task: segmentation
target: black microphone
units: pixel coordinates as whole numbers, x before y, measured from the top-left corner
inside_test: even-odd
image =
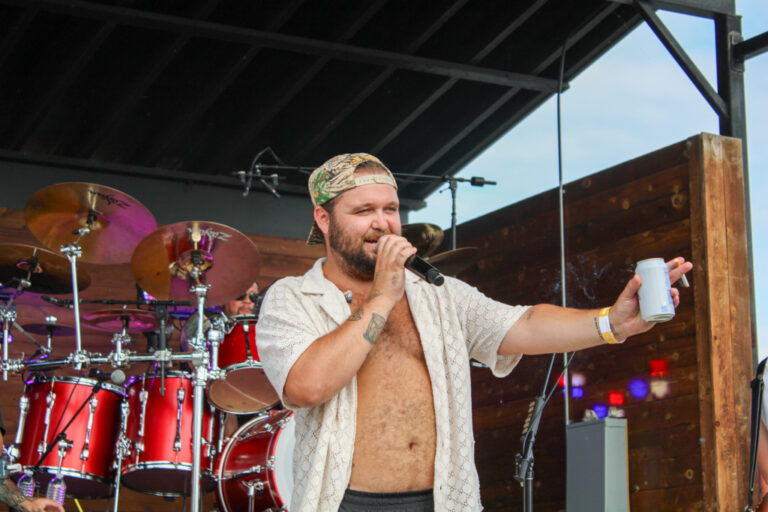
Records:
[[[405,261],[405,268],[409,269],[428,282],[437,286],[441,286],[444,282],[444,276],[440,273],[438,269],[417,255],[413,255]]]

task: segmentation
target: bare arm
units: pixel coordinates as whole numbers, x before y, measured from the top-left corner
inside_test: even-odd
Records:
[[[380,334],[394,306],[403,296],[405,283],[404,262],[416,250],[407,240],[398,236],[391,235],[380,238],[374,281],[369,296],[359,307],[355,309],[347,320],[335,330],[313,342],[298,359],[288,374],[284,389],[284,393],[290,403],[300,407],[311,407],[325,402],[338,393],[357,373]]]
[[[511,327],[505,336],[499,349],[500,355],[521,354],[539,354],[580,350],[605,343],[595,322],[600,310],[581,310],[561,307],[545,304],[540,304],[533,307]],[[639,276],[635,275],[627,284],[612,307],[609,317],[614,334],[619,340],[650,330],[654,324],[643,321],[640,315],[639,302],[637,293],[641,283]],[[681,258],[676,258],[667,263],[671,282],[676,282],[681,276],[692,268],[692,264]],[[679,305],[679,290],[672,288],[671,292],[675,306]]]
[[[10,508],[22,510],[24,512],[64,512],[64,508],[54,501],[44,498],[33,499],[24,496],[10,479],[0,480],[0,502],[7,504]],[[3,444],[2,436],[0,436],[0,450],[2,450]]]

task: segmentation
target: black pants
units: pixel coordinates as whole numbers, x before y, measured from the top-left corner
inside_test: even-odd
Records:
[[[395,493],[369,493],[347,489],[338,512],[434,512],[434,506],[432,490]]]

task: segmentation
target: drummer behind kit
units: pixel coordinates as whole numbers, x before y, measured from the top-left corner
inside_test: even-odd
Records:
[[[134,198],[109,187],[85,183],[61,183],[41,189],[30,198],[24,211],[27,228],[48,249],[21,244],[0,244],[0,284],[11,292],[0,308],[3,330],[2,363],[3,380],[11,373],[25,375],[25,389],[19,401],[19,424],[9,455],[22,469],[14,476],[22,493],[31,496],[45,488],[47,495],[63,504],[64,496],[86,499],[114,497],[113,510],[118,511],[120,485],[148,494],[166,497],[191,495],[190,511],[201,510],[201,493],[216,489],[219,508],[224,511],[289,510],[292,487],[293,411],[279,409],[279,398],[262,372],[254,336],[257,314],[205,317],[206,300],[217,305],[240,296],[258,277],[259,253],[248,237],[226,225],[203,221],[182,222],[159,227],[150,212]],[[89,276],[77,267],[77,260],[102,265],[130,263],[136,283],[154,298],[81,300],[78,294],[92,283]],[[58,325],[56,317],[48,316],[45,323],[17,324],[15,301],[24,294],[71,294],[71,300],[41,295],[42,300],[72,309],[74,326]],[[168,308],[195,303],[196,312],[189,329],[189,352],[173,352],[167,345]],[[88,351],[82,346],[81,323],[90,329],[111,332],[114,349],[106,356]],[[33,359],[9,358],[10,330],[16,329],[39,347]],[[151,353],[139,353],[125,348],[134,333],[160,330],[158,347]],[[75,336],[75,349],[65,359],[52,358],[52,341],[59,336]],[[227,439],[223,433],[226,414],[256,415]],[[126,380],[122,368],[146,362],[154,368]],[[80,315],[81,302],[105,303],[109,308]],[[75,369],[80,376],[55,375],[56,369]],[[110,375],[95,368],[108,363],[114,369]],[[46,335],[47,345],[39,344],[32,334]],[[172,369],[174,364],[185,365],[189,372]]]

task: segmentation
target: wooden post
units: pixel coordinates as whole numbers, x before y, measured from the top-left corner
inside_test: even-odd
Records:
[[[736,511],[744,508],[746,498],[748,429],[750,412],[749,382],[752,370],[752,315],[749,301],[750,279],[748,264],[745,201],[740,139],[703,134],[689,139],[692,255],[695,266],[693,272],[698,373],[701,447],[705,509],[713,511]]]

